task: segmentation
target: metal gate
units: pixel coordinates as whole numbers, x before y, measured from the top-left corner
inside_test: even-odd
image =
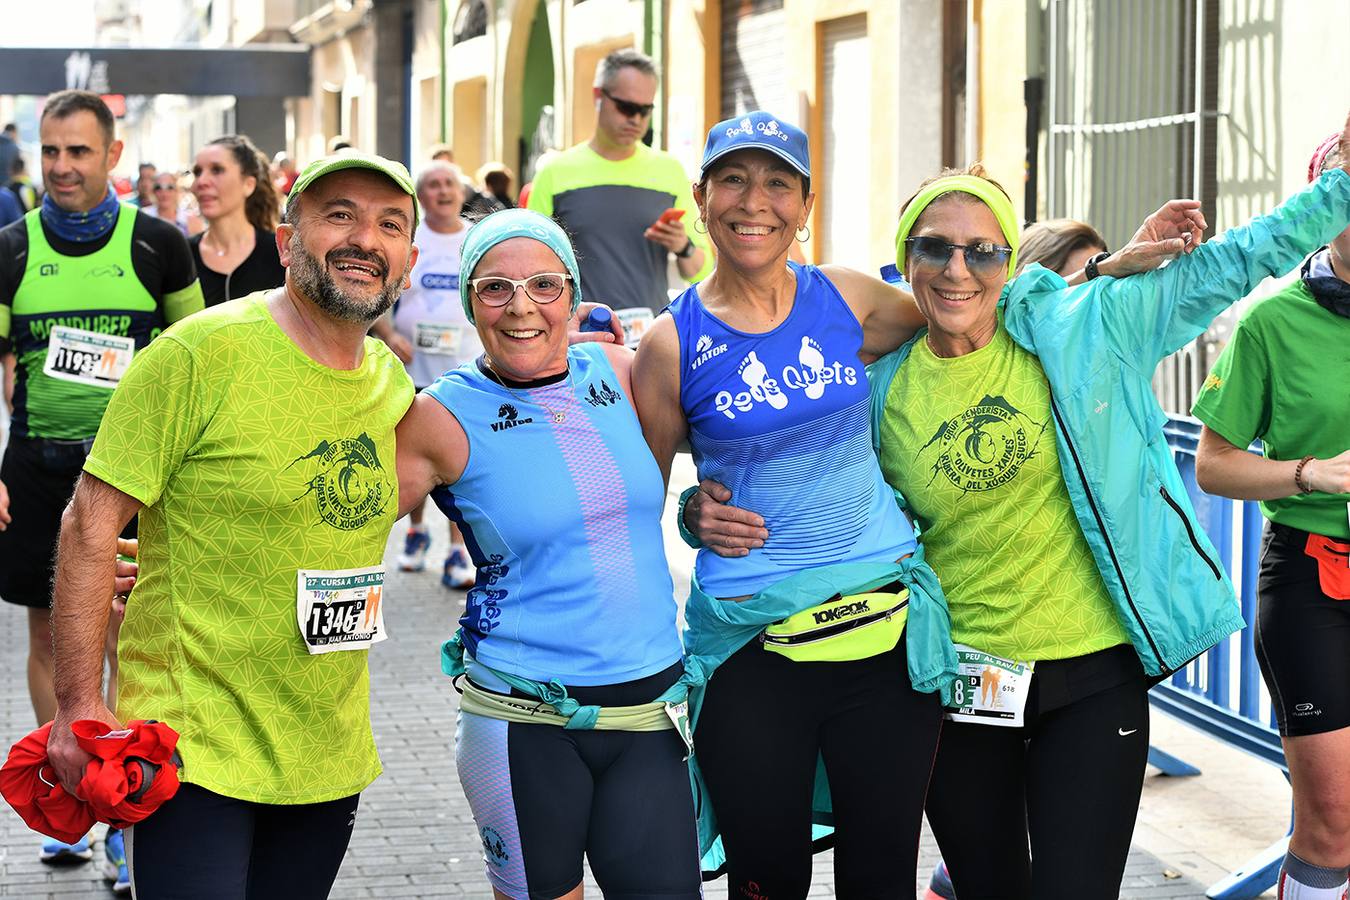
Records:
[[[1050,0],[1047,12],[1048,52],[1046,154],[1047,215],[1077,219],[1095,226],[1113,248],[1127,242],[1142,219],[1170,198],[1189,197],[1213,203],[1214,159],[1213,112],[1207,103],[1213,89],[1205,61],[1213,59],[1216,0]],[[1169,412],[1186,413],[1211,363],[1214,341],[1207,336],[1162,363],[1154,380],[1155,391]]]

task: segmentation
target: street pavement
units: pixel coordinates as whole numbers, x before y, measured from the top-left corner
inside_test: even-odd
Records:
[[[439,670],[439,643],[453,631],[464,595],[441,588],[438,567],[446,552],[445,521],[430,509],[434,539],[427,573],[390,573],[385,616],[391,637],[371,653],[373,722],[385,772],[363,795],[352,842],[332,895],[336,898],[489,898],[475,827],[457,781],[453,753],[457,694]],[[1135,841],[1120,897],[1141,900],[1204,897],[1204,886],[1283,833],[1287,820],[1287,790],[1269,768],[1155,716],[1155,742],[1205,768],[1207,774],[1191,779],[1168,779],[1150,771]],[[101,843],[94,864],[55,870],[37,862],[38,840],[6,805],[0,815],[0,897],[106,898],[112,895],[100,877]],[[0,693],[0,736],[12,743],[34,726],[23,675],[26,649],[24,611],[3,604],[11,640],[0,647],[0,670],[8,674]],[[830,852],[816,856],[813,897],[833,896]],[[671,534],[667,542],[677,583],[686,582],[692,554]],[[939,854],[926,829],[920,848],[920,889]],[[672,480],[677,486],[691,483],[692,471],[683,457]],[[403,531],[402,524],[391,537],[388,555],[391,570]],[[707,885],[707,898],[726,898],[724,879]],[[597,899],[601,894],[587,875],[587,896]]]

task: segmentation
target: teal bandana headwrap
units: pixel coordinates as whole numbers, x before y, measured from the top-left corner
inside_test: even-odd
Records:
[[[572,282],[571,312],[575,312],[582,299],[581,280],[573,248],[565,232],[555,221],[539,213],[518,208],[495,211],[471,227],[462,246],[459,288],[464,311],[470,322],[474,322],[469,283],[478,264],[488,251],[505,240],[520,237],[532,238],[548,246],[564,264]]]

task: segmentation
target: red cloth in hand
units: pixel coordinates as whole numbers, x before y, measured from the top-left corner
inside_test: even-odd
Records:
[[[174,756],[178,733],[164,723],[134,720],[121,730],[106,732],[106,724],[92,720],[80,720],[71,725],[79,747],[94,756],[78,788],[98,821],[120,828],[139,822],[176,793],[179,783]]]
[[[74,843],[86,835],[97,819],[87,805],[66,791],[58,780],[47,756],[47,745],[52,723],[48,723],[22,739],[13,746],[4,765],[0,769],[0,792],[31,829],[67,843]]]
[[[85,835],[97,820],[121,828],[142,820],[178,791],[179,782],[174,751],[179,734],[163,723],[132,720],[126,728],[109,732],[106,724],[95,720],[80,720],[70,726],[80,747],[92,755],[78,789],[84,800],[67,792],[58,780],[46,754],[52,722],[41,727],[15,744],[0,772],[0,793],[33,830],[72,844]]]

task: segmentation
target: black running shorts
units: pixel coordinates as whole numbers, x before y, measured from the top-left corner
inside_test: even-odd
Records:
[[[1308,532],[1271,522],[1265,535],[1259,575],[1259,600],[1255,636],[1256,654],[1273,701],[1279,731],[1284,737],[1325,733],[1350,726],[1350,600],[1331,599],[1321,588],[1317,561],[1307,554]]]
[[[69,501],[93,441],[54,441],[11,435],[0,468],[0,477],[9,492],[11,522],[5,531],[0,532],[0,599],[26,607],[49,608],[61,517]]]

